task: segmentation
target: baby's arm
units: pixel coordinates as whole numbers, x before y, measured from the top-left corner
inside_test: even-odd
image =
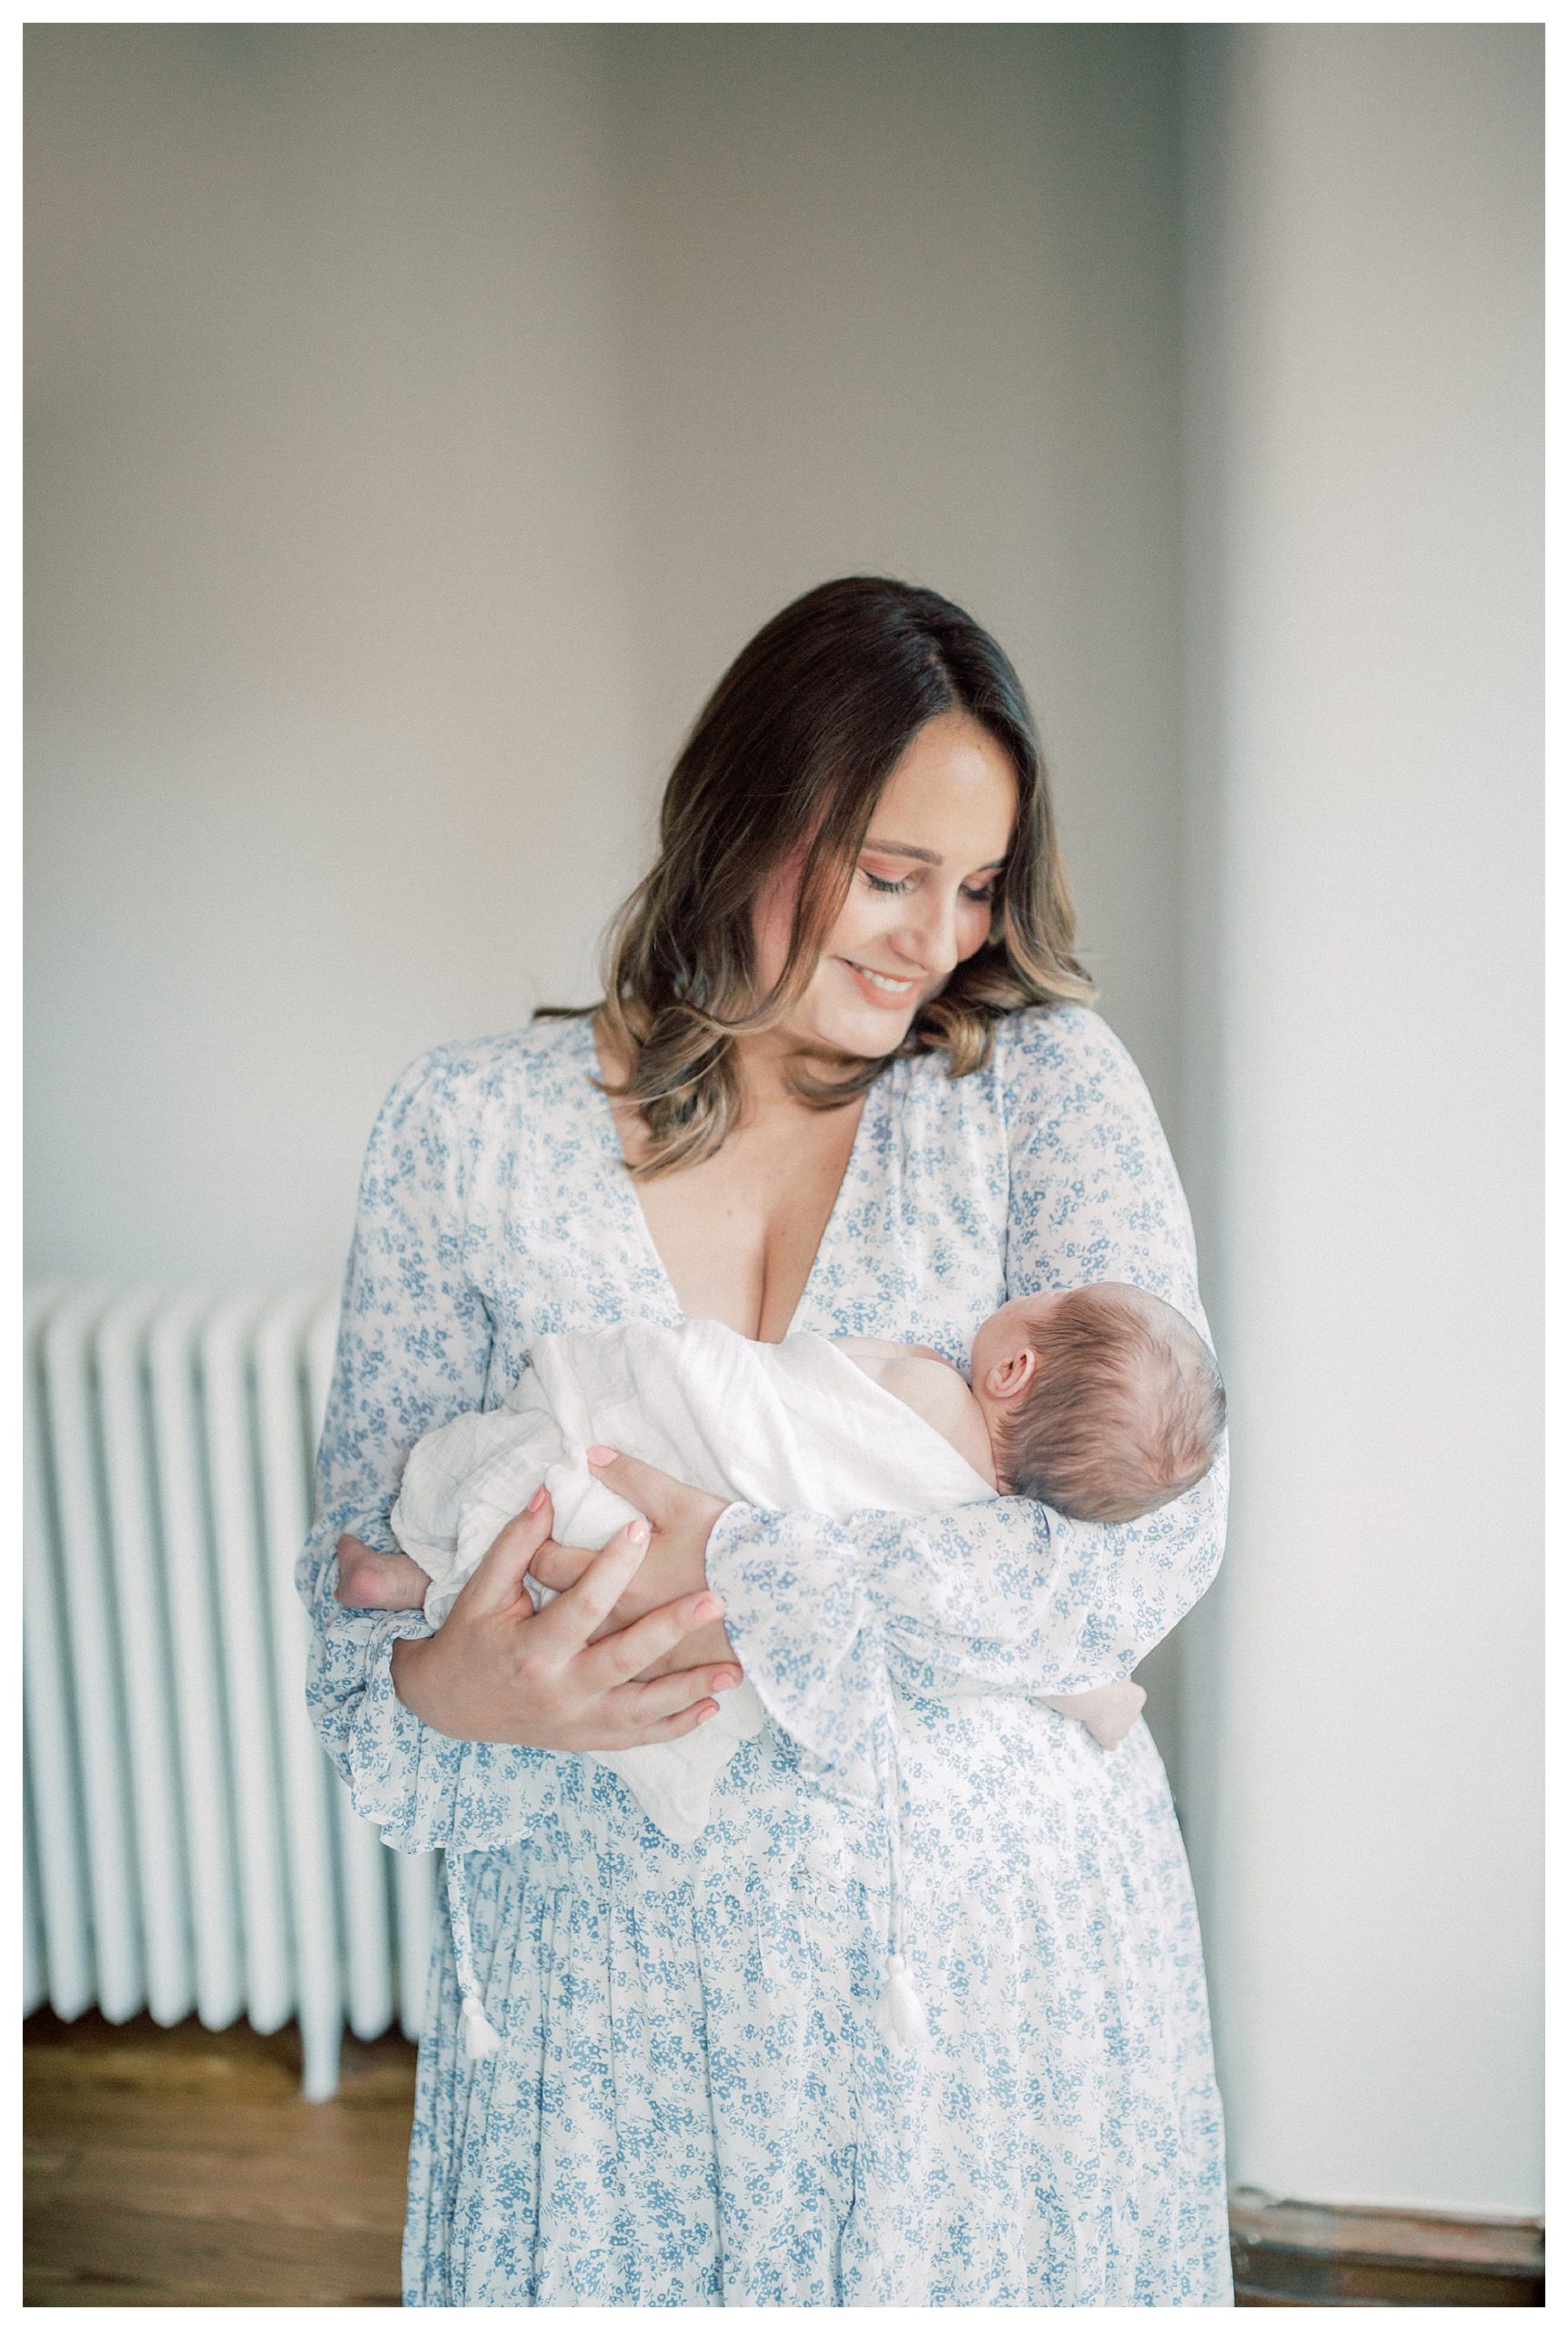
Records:
[[[902,1401],[945,1438],[983,1479],[996,1486],[995,1463],[983,1413],[958,1371],[932,1348],[870,1338],[841,1338],[838,1347],[877,1383]]]
[[[337,1600],[344,1606],[356,1609],[408,1610],[421,1608],[430,1581],[426,1572],[407,1554],[379,1554],[352,1535],[339,1538]]]

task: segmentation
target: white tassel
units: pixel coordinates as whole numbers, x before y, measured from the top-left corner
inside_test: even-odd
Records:
[[[498,2051],[501,2042],[499,2035],[487,2018],[477,1995],[469,1992],[462,1999],[461,2016],[465,2050],[470,2058],[478,2061],[491,2058]]]
[[[925,2046],[930,2035],[925,2009],[902,1954],[893,1953],[887,1960],[887,1974],[875,2014],[875,2024],[886,2036],[917,2051]]]

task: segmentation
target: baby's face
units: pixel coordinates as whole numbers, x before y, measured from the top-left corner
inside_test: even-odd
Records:
[[[1057,1290],[1008,1301],[981,1324],[975,1336],[970,1351],[970,1378],[973,1393],[986,1404],[1020,1391],[1025,1385],[1015,1380],[1027,1358],[1026,1379],[1034,1372],[1035,1357],[1028,1332],[1029,1327],[1041,1322],[1062,1298]]]

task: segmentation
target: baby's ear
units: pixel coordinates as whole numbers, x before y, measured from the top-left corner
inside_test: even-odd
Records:
[[[991,1397],[1003,1401],[1015,1401],[1022,1398],[1031,1386],[1038,1369],[1038,1358],[1031,1345],[1026,1342],[1005,1359],[994,1363],[986,1376],[986,1388]]]

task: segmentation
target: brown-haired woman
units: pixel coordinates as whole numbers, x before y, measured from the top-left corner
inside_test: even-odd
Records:
[[[603,1006],[426,1055],[395,1085],[370,1139],[303,1585],[318,1625],[311,1702],[359,1806],[399,1847],[461,1852],[467,1882],[450,1895],[501,2049],[480,2062],[462,2052],[452,1934],[440,1920],[421,2049],[404,2261],[408,2302],[430,2305],[1229,2305],[1222,2134],[1190,1885],[1161,1766],[1144,1726],[1110,1752],[1037,1700],[1123,1677],[1205,1589],[1220,1557],[1224,1469],[1143,1522],[1096,1527],[1007,1499],[923,1523],[878,1510],[845,1523],[721,1503],[611,1451],[602,1475],[646,1515],[592,1558],[552,1541],[548,1501],[505,1529],[441,1626],[341,1609],[331,1591],[339,1532],[383,1547],[400,1463],[423,1431],[503,1396],[538,1336],[639,1317],[711,1316],[766,1342],[802,1329],[924,1342],[962,1363],[975,1326],[1007,1296],[1109,1278],[1147,1286],[1201,1324],[1187,1210],[1148,1097],[1123,1049],[1087,1007],[1033,722],[1007,657],[963,612],[928,590],[851,577],[786,607],[743,653],[701,715],[668,786],[658,862],[614,927]],[[744,1668],[771,1720],[727,1765],[699,1840],[672,1844],[609,1770],[572,1752],[671,1738],[708,1717]],[[919,1999],[925,2038],[898,2038],[878,2009],[891,1966]],[[527,1569],[560,1596],[534,1616]]]

